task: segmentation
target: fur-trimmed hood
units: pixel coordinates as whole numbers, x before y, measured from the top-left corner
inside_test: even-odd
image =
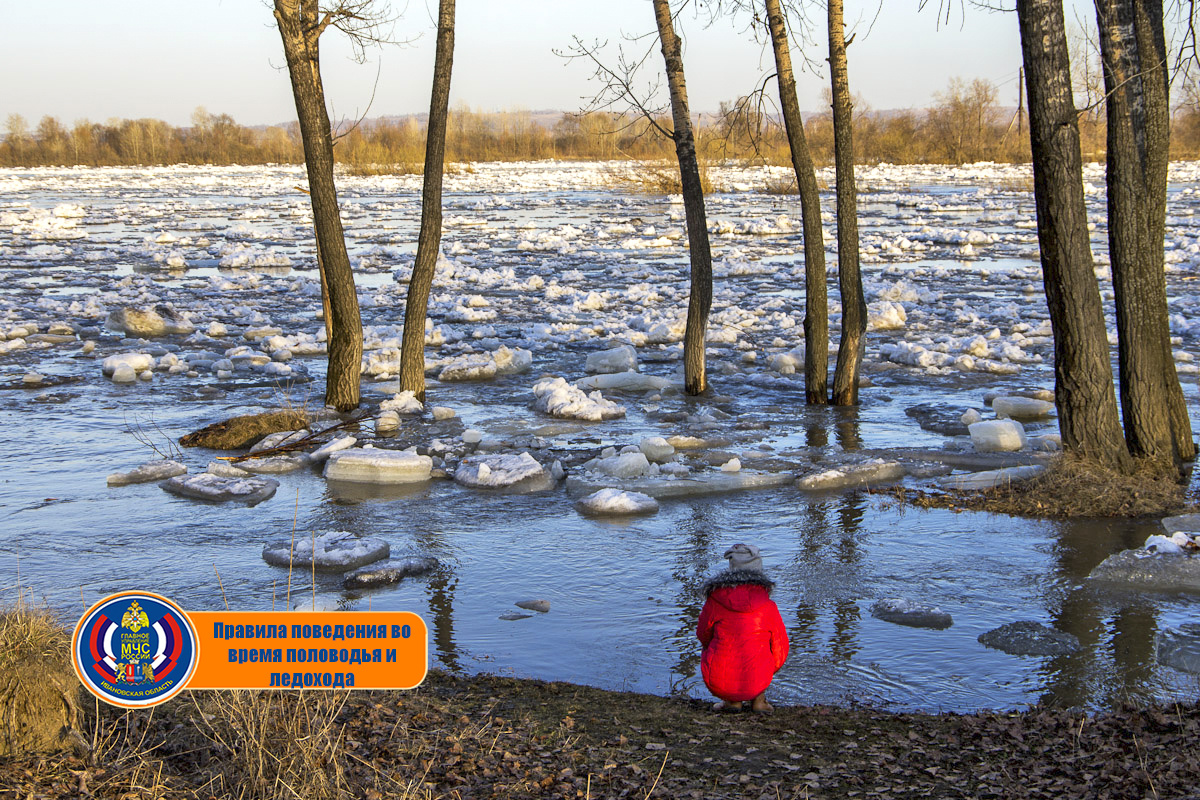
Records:
[[[727,569],[709,578],[702,586],[703,595],[707,598],[717,589],[725,587],[734,587],[744,585],[755,585],[762,586],[769,596],[775,585],[761,570],[739,570]]]

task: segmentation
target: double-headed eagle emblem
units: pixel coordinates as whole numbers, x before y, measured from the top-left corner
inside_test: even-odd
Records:
[[[122,616],[121,623],[122,627],[128,629],[136,634],[141,628],[150,626],[148,615],[139,605],[135,600]]]

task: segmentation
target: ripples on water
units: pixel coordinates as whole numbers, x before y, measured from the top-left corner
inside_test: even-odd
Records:
[[[1007,708],[1044,700],[1096,708],[1130,698],[1194,697],[1198,680],[1154,663],[1155,633],[1196,618],[1194,597],[1101,593],[1083,584],[1089,570],[1111,552],[1141,544],[1154,525],[1089,521],[1060,523],[969,513],[905,510],[859,492],[816,497],[793,488],[664,501],[657,515],[620,522],[581,517],[562,490],[531,496],[491,495],[444,482],[395,490],[338,491],[309,470],[283,475],[277,496],[255,508],[203,504],[166,494],[154,484],[108,490],[104,477],[153,457],[128,431],[132,426],[160,444],[217,418],[280,402],[286,391],[231,382],[215,400],[196,393],[211,378],[156,377],[153,385],[118,386],[100,378],[97,361],[77,356],[77,345],[16,352],[0,361],[5,381],[31,369],[85,380],[53,390],[62,402],[42,402],[32,390],[0,391],[0,422],[6,454],[0,473],[0,566],[10,587],[19,578],[71,622],[94,600],[113,591],[141,588],[162,592],[192,610],[232,608],[251,610],[293,605],[312,595],[340,595],[339,577],[288,573],[260,560],[264,541],[338,528],[386,538],[394,554],[433,554],[445,565],[438,575],[343,599],[349,608],[416,610],[428,621],[433,663],[465,672],[482,670],[650,692],[704,694],[694,633],[703,579],[723,566],[722,551],[737,540],[760,545],[791,640],[791,657],[775,682],[771,697],[785,703],[858,702],[930,710]],[[1007,378],[964,373],[933,377],[873,361],[869,347],[867,371],[873,381],[859,410],[804,409],[794,389],[756,386],[713,371],[718,401],[625,398],[629,419],[591,426],[566,424],[550,435],[566,449],[593,449],[676,431],[657,420],[661,412],[717,406],[766,429],[732,434],[735,450],[765,446],[813,461],[860,448],[941,447],[946,438],[919,429],[902,409],[931,399],[978,405],[982,390],[1051,382],[1044,361]],[[9,273],[7,300],[32,305],[42,293],[69,301],[104,290],[115,277],[134,274],[143,238],[187,224],[191,205],[204,206],[206,235],[217,242],[237,207],[285,202],[259,191],[252,171],[243,191],[142,200],[166,209],[165,219],[132,212],[112,223],[104,209],[131,203],[115,178],[111,187],[72,190],[69,180],[20,195],[35,206],[78,201],[97,216],[92,238],[67,244],[100,257],[86,269],[32,263],[0,233],[0,267]],[[491,229],[449,228],[447,243],[491,243],[479,256],[514,268],[517,278],[579,268],[598,289],[621,287],[630,269],[643,281],[672,261],[672,280],[681,280],[682,249],[651,255],[610,251],[602,238],[583,242],[574,254],[521,250],[498,235],[514,222],[545,230],[635,217],[664,229],[680,224],[659,200],[625,196],[615,211],[597,193],[559,193],[550,204],[498,188],[451,199],[461,215],[483,214]],[[430,386],[431,403],[454,407],[467,424],[503,440],[548,423],[529,409],[528,387],[542,371],[578,375],[588,344],[535,351],[534,373],[485,384]],[[975,640],[980,633],[1015,619],[1040,619],[1081,638],[1082,652],[1059,658],[1020,658],[985,648]],[[955,619],[944,632],[900,627],[869,616],[872,601],[898,596],[938,605]],[[923,278],[944,293],[944,302],[978,295],[979,270],[935,253],[919,266],[899,261],[907,281],[948,265],[951,274]],[[183,307],[202,307],[209,277],[230,274],[196,253],[186,273],[148,273]],[[721,283],[717,299],[749,306],[773,295],[799,305],[794,280],[754,274]],[[717,210],[751,218],[796,212],[792,200],[750,194],[721,196]],[[520,292],[501,287],[494,296],[511,298],[496,326],[501,340],[520,339],[542,311],[521,309]],[[315,324],[275,292],[248,295],[287,332]],[[756,257],[795,263],[796,235],[733,242]],[[984,313],[1023,299],[1022,276],[992,279]],[[292,254],[294,268],[274,269],[292,278],[314,274],[302,254],[308,243],[285,238],[265,245]],[[517,621],[498,620],[517,600],[549,599],[552,612]],[[369,183],[353,185],[350,218],[371,220],[368,207],[382,190]],[[864,229],[903,229],[895,203],[879,203]],[[291,403],[317,401],[322,364],[310,359],[316,382],[291,388]],[[417,205],[411,194],[390,203],[397,225],[412,227]],[[367,323],[398,324],[402,306],[366,308]],[[1029,201],[1016,197],[992,227],[1004,232]],[[359,286],[385,292],[394,284],[388,271],[365,276]],[[185,460],[198,472],[213,454],[188,452]],[[121,352],[116,336],[106,335],[97,353]],[[1045,312],[1040,299],[1025,306],[1033,323]],[[369,230],[359,238],[400,238],[394,231]],[[646,370],[668,375],[673,363],[646,364]],[[1016,270],[1029,270],[1030,261],[1010,252]],[[395,388],[367,385],[374,399]],[[867,264],[868,275],[879,278],[882,264]],[[871,335],[876,344],[905,331]]]

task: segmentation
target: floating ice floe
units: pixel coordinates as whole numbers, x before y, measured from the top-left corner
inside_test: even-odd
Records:
[[[535,397],[535,408],[556,418],[590,421],[598,421],[619,418],[625,416],[625,407],[604,398],[598,390],[589,395],[560,377],[540,381],[533,386],[532,390]]]
[[[357,442],[356,437],[347,435],[348,436],[337,437],[333,439],[308,455],[308,460],[312,463],[319,463],[325,461],[333,454],[353,447]]]
[[[1026,446],[1026,437],[1023,426],[1015,420],[1009,419],[1000,419],[977,422],[967,427],[976,451],[981,453],[1018,451]]]
[[[225,477],[208,473],[201,473],[194,475],[173,477],[160,484],[164,490],[178,495],[215,502],[237,501],[253,505],[272,497],[279,485],[277,481],[267,478],[249,477],[245,478]]]
[[[443,382],[485,380],[504,375],[516,374],[528,371],[532,364],[532,352],[519,348],[511,349],[506,346],[502,346],[491,353],[479,353],[464,355],[453,360],[444,366],[438,375],[438,380]]]
[[[594,374],[598,373],[602,374],[628,372],[635,372],[637,368],[637,358],[635,349],[627,344],[615,348],[588,354],[585,364],[585,371]]]
[[[544,599],[533,599],[517,601],[514,605],[522,609],[534,611],[540,613],[548,613],[551,607],[549,601]]]
[[[921,429],[949,436],[958,436],[967,435],[969,424],[980,421],[982,418],[977,411],[963,406],[933,402],[927,402],[905,408],[905,414],[916,421]],[[969,413],[974,415],[968,419]]]
[[[1025,465],[984,471],[972,472],[964,474],[947,476],[940,479],[939,484],[947,488],[963,491],[970,490],[985,490],[1030,479],[1039,475],[1047,469],[1044,465]]]
[[[232,464],[228,461],[218,460],[214,460],[207,465],[205,472],[222,477],[233,478],[245,478],[253,474]]]
[[[671,387],[671,381],[665,378],[643,374],[631,371],[591,375],[576,381],[575,385],[581,389],[588,390],[612,390],[630,392],[661,391]]]
[[[454,480],[463,485],[478,488],[502,488],[515,491],[530,492],[541,491],[553,487],[555,481],[548,471],[526,451],[520,455],[500,454],[469,456],[462,461],[454,475]]]
[[[308,464],[310,460],[306,454],[283,454],[256,458],[249,458],[239,462],[239,467],[247,472],[258,474],[280,474],[295,471]]]
[[[952,626],[952,617],[937,606],[917,603],[901,598],[890,598],[877,601],[870,606],[870,615],[888,622],[913,627],[937,629],[944,629]]]
[[[1028,656],[1055,656],[1072,654],[1080,649],[1080,643],[1077,637],[1071,634],[1057,630],[1039,622],[1026,620],[1009,623],[984,633],[978,637],[978,641],[987,647],[1000,650],[1011,655]]]
[[[1090,581],[1137,590],[1172,592],[1182,591],[1200,593],[1200,555],[1191,555],[1186,552],[1161,552],[1145,549],[1130,549],[1113,554],[1096,566],[1089,575]]]
[[[380,411],[392,411],[399,415],[409,415],[421,413],[424,407],[423,403],[415,397],[415,393],[410,390],[405,390],[380,403]]]
[[[796,482],[799,488],[810,491],[830,491],[856,487],[863,487],[896,480],[905,476],[905,467],[898,462],[873,459],[864,463],[845,466],[802,477]]]
[[[377,538],[361,538],[347,531],[335,531],[313,536],[298,533],[294,539],[276,541],[264,546],[262,553],[263,560],[274,566],[308,569],[324,572],[344,572],[389,557],[390,545],[384,540]]]
[[[155,362],[153,356],[147,353],[132,352],[112,355],[104,359],[101,366],[103,375],[115,378],[119,369],[124,373],[135,374],[152,370]]]
[[[638,446],[649,462],[661,464],[671,460],[675,452],[675,448],[667,440],[662,437],[647,437],[640,442]]]
[[[1200,623],[1183,623],[1177,628],[1166,628],[1158,633],[1156,646],[1158,662],[1178,670],[1194,674],[1200,674]]]
[[[995,397],[992,403],[992,407],[998,418],[1009,418],[1021,420],[1031,420],[1045,418],[1055,411],[1055,403],[1027,397],[1013,396]]]
[[[377,433],[383,433],[395,431],[400,427],[401,421],[400,414],[393,410],[383,410],[378,415],[375,421],[375,429]]]
[[[1177,531],[1192,532],[1200,532],[1200,514],[1194,513],[1190,513],[1163,518],[1160,523],[1164,530],[1169,533],[1173,533]]]
[[[639,492],[633,492],[612,488],[605,488],[584,497],[577,504],[581,511],[593,515],[616,516],[655,513],[659,508],[659,504],[654,498]]]
[[[169,306],[159,305],[152,308],[127,307],[118,309],[110,313],[105,323],[108,328],[136,338],[152,338],[175,334],[186,335],[194,332],[195,326],[187,318]]]
[[[868,312],[867,331],[872,332],[877,331],[896,330],[904,328],[907,320],[907,314],[903,306],[898,303],[887,301],[879,301],[868,304]]]
[[[161,480],[187,473],[187,467],[177,461],[161,459],[146,463],[128,472],[110,474],[107,478],[107,486],[115,487]]]
[[[415,483],[429,480],[432,467],[432,458],[407,451],[369,448],[351,449],[333,453],[326,462],[324,476],[327,480],[379,484]]]
[[[344,577],[343,588],[350,589],[375,588],[397,583],[405,578],[427,574],[438,567],[438,561],[431,557],[410,557],[402,559],[393,559],[359,568]]]
[[[636,478],[650,474],[658,474],[658,466],[652,466],[644,454],[639,450],[589,460],[583,466],[584,470],[592,471],[615,478],[626,479]]]
[[[665,475],[626,479],[605,476],[594,472],[572,475],[566,479],[566,489],[571,495],[590,494],[604,488],[617,488],[624,491],[641,493],[657,499],[674,497],[713,494],[739,490],[780,487],[792,483],[795,478],[791,473],[756,473],[743,471],[736,473],[713,472],[693,473],[683,478]]]

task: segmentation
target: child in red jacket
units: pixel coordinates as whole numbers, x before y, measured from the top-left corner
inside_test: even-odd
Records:
[[[774,709],[766,700],[765,693],[774,675],[787,659],[789,642],[777,605],[768,596],[774,585],[762,571],[762,563],[758,548],[753,545],[736,544],[724,553],[731,567],[706,581],[704,588],[706,601],[699,618],[697,635],[702,645],[701,671],[705,684],[721,701],[713,707],[719,710],[740,710],[744,701],[752,700],[752,711],[769,714]]]

